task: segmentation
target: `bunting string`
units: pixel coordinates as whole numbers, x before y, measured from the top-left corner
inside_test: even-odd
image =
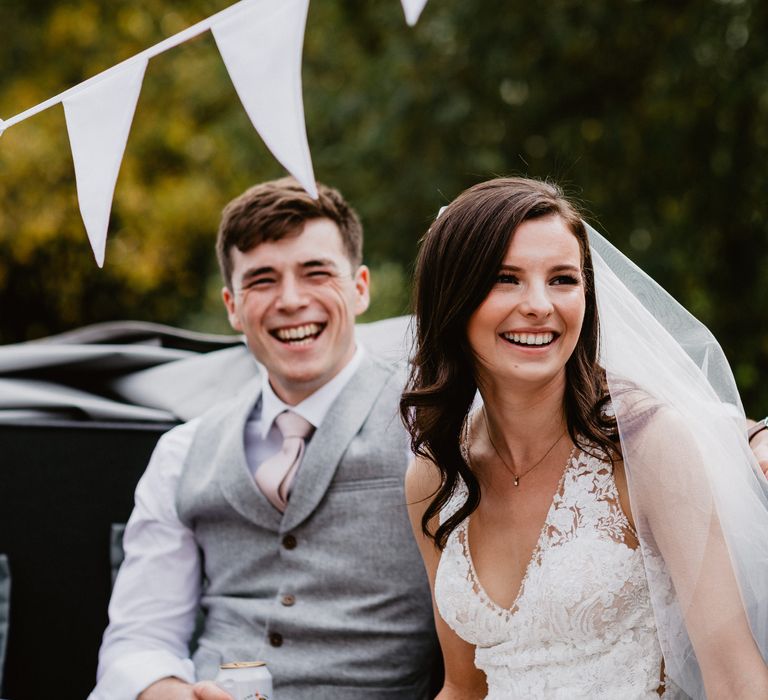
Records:
[[[75,172],[79,208],[97,264],[103,267],[108,229],[115,188],[148,60],[207,31],[211,32],[234,87],[254,127],[274,157],[316,199],[317,193],[305,123],[301,78],[302,51],[309,0],[241,0],[230,6],[43,102],[4,121],[0,118],[0,136],[7,129],[59,103],[63,105]],[[408,25],[415,24],[427,0],[401,0]]]
[[[256,0],[242,0],[187,28],[147,49],[95,75],[55,96],[48,99],[6,120],[0,119],[0,135],[8,128],[29,118],[61,102],[67,98],[72,97],[106,79],[130,65],[146,61],[199,35],[209,30],[215,22],[236,13],[244,7],[255,4]]]

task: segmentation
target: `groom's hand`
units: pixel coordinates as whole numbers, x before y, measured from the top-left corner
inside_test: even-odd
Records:
[[[137,700],[232,700],[231,696],[210,681],[203,681],[192,685],[176,678],[164,678],[154,683],[148,687],[139,695]]]
[[[232,700],[232,696],[228,693],[220,688],[210,681],[204,681],[195,684],[192,686],[193,696],[194,700]]]

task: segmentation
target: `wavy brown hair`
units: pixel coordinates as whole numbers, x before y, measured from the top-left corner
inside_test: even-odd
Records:
[[[422,531],[442,549],[452,530],[480,505],[479,482],[460,452],[461,435],[477,390],[473,355],[467,339],[467,321],[492,289],[515,231],[525,221],[554,215],[560,217],[579,241],[586,307],[580,338],[566,365],[565,414],[569,436],[583,451],[597,451],[610,460],[620,457],[615,419],[606,414],[605,407],[609,399],[604,371],[598,363],[599,323],[594,287],[594,274],[586,229],[579,211],[555,184],[524,178],[498,178],[473,186],[458,196],[438,217],[423,239],[416,264],[414,303],[416,326],[415,348],[409,379],[400,403],[401,416],[409,432],[414,453],[432,461],[440,471],[441,482],[422,518]],[[460,476],[469,490],[466,502],[431,533],[429,525],[453,495]]]
[[[277,241],[301,229],[307,221],[322,218],[328,218],[337,225],[346,254],[354,270],[362,263],[363,234],[362,225],[356,212],[337,190],[317,181],[318,197],[314,200],[294,178],[286,177],[255,185],[227,204],[222,213],[216,244],[217,257],[224,282],[231,291],[233,266],[231,251],[235,247],[244,254],[265,241]]]

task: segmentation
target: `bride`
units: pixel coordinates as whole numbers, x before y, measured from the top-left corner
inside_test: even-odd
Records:
[[[730,371],[714,338],[665,293],[582,221],[579,213],[556,186],[532,179],[495,179],[469,188],[445,209],[425,236],[417,264],[415,303],[416,351],[401,408],[417,457],[405,480],[413,526],[433,589],[436,623],[445,662],[445,683],[439,700],[538,698],[629,700],[644,698],[768,698],[768,489],[744,438],[744,418]]]

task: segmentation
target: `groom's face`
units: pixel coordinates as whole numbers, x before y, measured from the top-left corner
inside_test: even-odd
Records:
[[[290,404],[298,403],[333,378],[350,360],[355,350],[354,325],[356,316],[367,310],[369,299],[369,272],[364,265],[354,270],[345,252],[339,228],[329,218],[307,220],[301,228],[279,240],[263,242],[245,253],[233,248],[230,252],[233,265],[232,289],[224,288],[223,296],[232,328],[245,334],[250,351],[267,369],[271,385],[280,398]]]

